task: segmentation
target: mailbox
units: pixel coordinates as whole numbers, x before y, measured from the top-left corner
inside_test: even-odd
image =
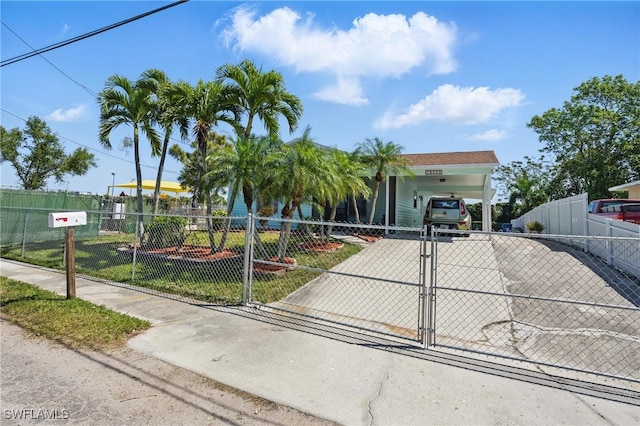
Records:
[[[86,212],[82,211],[80,212],[71,212],[49,213],[48,218],[48,226],[51,228],[66,227],[70,227],[87,224],[87,219]]]

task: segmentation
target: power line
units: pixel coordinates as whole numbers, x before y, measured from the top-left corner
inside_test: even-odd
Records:
[[[98,95],[86,86],[80,83],[71,77],[50,61],[46,57],[39,55],[40,57],[48,63],[54,68],[70,80],[96,98]],[[33,50],[35,50],[30,44],[21,37],[12,29],[4,22],[2,22],[3,27],[4,26],[19,39],[26,45]]]
[[[107,152],[96,149],[89,146],[85,145],[63,136],[55,135],[60,139],[67,141],[87,149],[109,157],[135,165],[134,161],[111,154]],[[27,120],[8,111],[3,108],[0,108],[1,111],[14,117],[27,123]],[[157,167],[151,166],[152,165],[141,164],[141,167],[157,170]],[[179,174],[179,172],[167,169],[162,170],[169,173]]]
[[[148,12],[146,12],[116,23],[68,40],[58,43],[11,58],[0,62],[0,68],[29,58],[76,42],[110,30],[129,23],[159,12],[189,1],[190,0],[180,0],[165,6],[161,7]]]

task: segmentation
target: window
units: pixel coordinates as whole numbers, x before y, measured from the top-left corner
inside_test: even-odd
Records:
[[[459,209],[459,201],[457,200],[433,200],[433,204],[432,206],[433,208],[446,209]]]

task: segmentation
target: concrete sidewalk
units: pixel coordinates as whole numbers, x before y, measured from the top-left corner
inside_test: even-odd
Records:
[[[131,348],[239,389],[310,414],[346,425],[471,424],[579,424],[584,425],[619,424],[623,425],[640,424],[640,391],[636,388],[627,390],[567,379],[556,379],[541,372],[539,368],[489,364],[484,361],[410,347],[360,334],[250,308],[207,306],[144,292],[118,283],[107,284],[77,277],[77,297],[115,310],[150,320],[154,327],[128,342]],[[0,259],[0,275],[27,282],[65,295],[65,273]]]

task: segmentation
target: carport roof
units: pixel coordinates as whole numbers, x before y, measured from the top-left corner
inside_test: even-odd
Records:
[[[494,151],[472,151],[468,152],[456,152],[434,153],[408,154],[401,155],[410,161],[412,166],[433,166],[456,165],[493,165],[498,166],[499,162]]]

